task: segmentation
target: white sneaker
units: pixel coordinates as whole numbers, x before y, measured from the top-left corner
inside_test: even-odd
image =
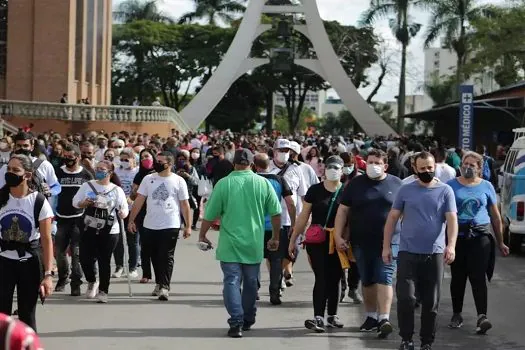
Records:
[[[169,297],[169,291],[167,289],[163,288],[160,289],[160,290],[158,299],[162,301],[167,301]]]
[[[88,283],[88,287],[86,293],[86,298],[90,299],[94,299],[96,296],[98,292],[99,283],[97,280],[96,282]]]
[[[107,303],[108,301],[108,296],[105,292],[99,291],[96,297],[97,299],[97,303]]]
[[[281,285],[280,290],[282,291],[286,290],[287,286],[284,278],[284,276],[281,281]]]
[[[157,284],[154,289],[151,295],[154,296],[159,296],[160,294],[160,289],[161,291],[160,285]]]
[[[129,273],[129,277],[132,278],[138,278],[138,276],[139,276],[137,271],[135,270],[131,270]]]
[[[118,267],[112,275],[113,278],[118,278],[122,277],[123,272],[123,268],[122,267]]]

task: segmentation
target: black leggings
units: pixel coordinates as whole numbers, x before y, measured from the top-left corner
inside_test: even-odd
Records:
[[[487,300],[488,296],[487,289],[486,273],[490,257],[491,249],[491,243],[490,239],[486,234],[469,240],[459,237],[456,245],[456,257],[454,262],[451,266],[451,282],[450,289],[454,313],[462,313],[467,279],[469,279],[478,315],[487,313]]]
[[[142,278],[152,279],[152,255],[151,250],[152,250],[150,237],[148,235],[147,230],[141,226],[136,229],[139,231],[140,245],[140,251],[142,274]]]
[[[105,292],[107,294],[109,289],[111,273],[111,258],[119,239],[119,234],[97,234],[89,230],[82,233],[80,243],[80,258],[81,264],[86,280],[91,283],[96,282],[96,268],[95,264],[98,260],[99,276],[99,291]]]
[[[350,261],[350,267],[348,270],[348,279],[346,275],[346,270],[342,270],[341,283],[341,290],[343,294],[344,294],[348,287],[349,290],[354,290],[358,289],[360,278],[359,272],[358,270],[357,263],[355,262]]]
[[[195,227],[199,219],[200,215],[201,197],[197,196],[199,195],[194,195],[196,203],[196,207],[193,211],[193,221],[192,225]]]
[[[305,247],[310,258],[311,266],[315,276],[315,282],[313,290],[313,296],[314,316],[325,317],[325,308],[328,308],[328,316],[337,315],[339,299],[339,284],[342,273],[342,267],[337,253],[331,254],[328,253],[328,245],[326,244],[310,244]]]
[[[35,314],[40,284],[42,279],[43,271],[40,256],[36,255],[23,262],[2,257],[0,257],[0,312],[11,316],[14,291],[16,286],[17,291],[18,313],[18,318],[36,331],[36,319]]]

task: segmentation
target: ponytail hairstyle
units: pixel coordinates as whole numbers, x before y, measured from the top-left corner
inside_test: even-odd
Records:
[[[30,157],[22,154],[13,154],[10,160],[17,159],[21,163],[22,167],[26,172],[32,174],[31,179],[27,180],[30,190],[34,190],[36,188],[36,184],[34,178],[33,163]],[[10,189],[6,183],[0,190],[0,208],[4,207],[7,203],[9,199]]]

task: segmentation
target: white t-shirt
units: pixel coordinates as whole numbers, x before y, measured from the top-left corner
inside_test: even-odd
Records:
[[[16,198],[10,195],[7,204],[0,209],[0,237],[5,240],[9,240],[25,242],[30,242],[40,238],[40,231],[35,227],[34,210],[35,201],[38,194],[36,191],[22,198]],[[39,215],[38,222],[54,216],[52,209],[48,201],[45,200]],[[0,252],[0,256],[15,260],[27,259],[31,257],[31,254],[26,252],[21,259],[16,251],[10,250]]]
[[[40,177],[43,178],[48,186],[52,187],[59,183],[52,165],[49,161],[45,160],[40,164],[37,170]],[[0,169],[0,188],[5,185],[5,174],[7,170],[7,163]],[[34,162],[37,158],[31,156],[31,160]]]
[[[455,178],[456,178],[456,170],[452,167],[445,163],[437,163],[435,167],[435,177],[437,177],[441,182],[446,183],[451,180]]]
[[[172,229],[181,227],[180,212],[180,202],[189,199],[188,189],[185,181],[181,176],[174,174],[164,177],[159,176],[157,172],[144,177],[137,192],[141,195],[147,197],[147,208],[144,223],[145,228],[153,230]]]
[[[305,181],[305,185],[308,190],[312,185],[318,184],[320,182],[315,171],[312,167],[311,165],[304,163],[300,163],[300,168],[303,174],[303,177]],[[303,199],[298,196],[297,195],[296,202],[296,208],[297,216],[299,215],[302,210],[302,200]]]
[[[115,168],[115,172],[119,178],[121,182],[121,187],[123,190],[126,196],[128,196],[131,194],[132,190],[133,181],[139,169],[140,168],[136,167],[132,169],[125,169],[121,167]]]
[[[302,197],[304,197],[308,189],[301,169],[299,165],[294,164],[290,164],[283,176],[290,188],[292,192],[292,198],[297,209],[298,201],[302,201]],[[291,222],[286,203],[284,199],[282,199],[281,204],[282,208],[281,219],[281,226],[290,226]],[[282,170],[277,167],[273,161],[271,161],[270,166],[268,172],[272,174],[277,174]],[[296,215],[299,215],[299,211],[296,211]]]
[[[93,192],[92,188],[88,185],[91,183],[99,194],[96,199],[96,203],[117,209],[122,213],[122,217],[126,217],[129,212],[126,196],[121,188],[111,183],[104,186],[99,184],[94,180],[83,183],[83,184],[73,198],[72,203],[73,207],[79,208],[79,203],[89,197],[92,198],[96,196]],[[109,234],[119,234],[120,230],[116,216],[113,225]]]

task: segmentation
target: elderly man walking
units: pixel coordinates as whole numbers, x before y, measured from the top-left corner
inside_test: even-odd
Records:
[[[235,338],[242,338],[242,332],[250,330],[256,319],[256,302],[260,264],[263,259],[265,231],[265,216],[270,215],[272,227],[272,237],[268,242],[267,246],[269,250],[274,251],[278,250],[281,222],[280,218],[281,210],[280,202],[271,184],[264,178],[254,173],[251,169],[254,158],[253,153],[247,149],[240,149],[235,152],[233,162],[236,169],[226,177],[218,181],[207,204],[204,217],[200,231],[199,242],[207,243],[211,249],[212,243],[207,239],[206,235],[214,220],[221,218],[221,223],[216,257],[220,262],[224,277],[223,282],[223,297],[225,306],[230,316],[228,336]]]

